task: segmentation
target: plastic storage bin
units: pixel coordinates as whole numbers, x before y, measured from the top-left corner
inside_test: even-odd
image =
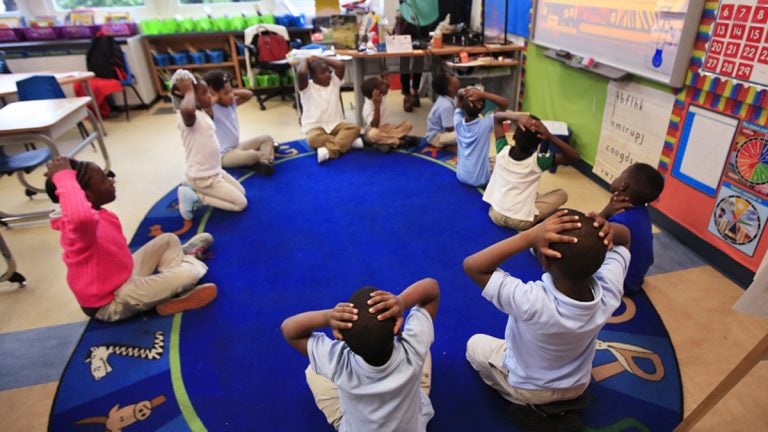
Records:
[[[140,21],[139,26],[142,34],[149,35],[161,34],[161,23],[159,19],[155,18],[151,18],[149,19],[145,19]]]
[[[0,28],[0,42],[13,42],[22,40],[23,38],[22,32],[18,29],[6,28]]]
[[[223,63],[225,60],[225,51],[222,49],[214,49],[210,50],[207,50],[206,52],[210,63]]]
[[[100,25],[100,29],[104,34],[112,36],[131,36],[136,34],[136,24],[132,22],[128,23],[108,23]]]
[[[187,52],[177,52],[171,55],[173,62],[173,64],[178,65],[185,65],[189,64],[190,60],[189,56]]]
[[[95,35],[97,30],[97,26],[73,25],[67,26],[59,26],[60,37],[67,39],[90,39]]]
[[[196,31],[201,32],[208,32],[213,30],[213,21],[208,17],[207,17],[196,18],[195,23],[196,27]]]
[[[207,59],[206,55],[204,51],[197,51],[195,52],[190,52],[189,55],[192,64],[202,64],[206,63]]]
[[[159,67],[166,67],[171,65],[171,58],[170,54],[164,53],[154,53],[152,54],[155,65]]]
[[[45,40],[51,40],[56,39],[60,36],[57,28],[53,27],[41,27],[39,28],[21,28],[22,32],[25,38],[30,41]]]

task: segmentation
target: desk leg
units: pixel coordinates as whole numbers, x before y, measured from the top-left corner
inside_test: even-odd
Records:
[[[98,123],[94,123],[102,135],[106,137],[107,133],[103,125],[103,121],[98,104],[95,97],[91,86],[88,79],[83,81],[85,89],[87,94],[91,99],[91,104],[96,117],[98,119]]]
[[[101,131],[97,126],[97,119],[95,115],[89,110],[87,110],[90,121],[94,126],[95,132],[94,130],[95,137],[98,142],[98,144],[105,162],[105,165],[103,169],[106,173],[110,172],[111,163],[106,146],[105,145]]]
[[[353,85],[355,98],[354,117],[355,123],[358,125],[363,125],[362,114],[362,110],[364,102],[364,98],[362,92],[362,84],[364,80],[364,59],[360,57],[353,59],[354,73]]]

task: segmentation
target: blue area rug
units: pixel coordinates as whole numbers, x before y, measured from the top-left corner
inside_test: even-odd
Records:
[[[432,348],[433,363],[432,400],[436,414],[429,426],[429,431],[514,430],[506,416],[506,402],[483,383],[464,358],[468,337],[479,332],[502,337],[506,318],[481,296],[481,291],[462,273],[462,258],[513,233],[492,224],[478,190],[459,184],[452,169],[453,156],[428,147],[411,154],[355,151],[320,166],[302,140],[283,145],[273,177],[262,177],[245,171],[237,172],[248,193],[249,207],[240,214],[208,209],[197,215],[193,226],[185,226],[177,212],[174,190],[152,208],[130,244],[135,249],[160,232],[177,232],[184,239],[203,229],[216,237],[205,281],[217,282],[220,297],[206,308],[166,318],[149,313],[113,325],[90,321],[61,379],[49,422],[52,430],[79,431],[129,430],[331,431],[315,405],[303,375],[308,361],[285,343],[278,328],[284,318],[306,310],[328,308],[345,299],[360,286],[371,285],[398,293],[415,280],[432,276],[440,282],[443,297],[435,324],[436,340]],[[671,430],[681,421],[682,397],[677,362],[665,328],[649,300],[642,294],[626,301],[600,334],[590,393],[595,399],[585,412],[586,430]],[[531,254],[519,254],[505,263],[503,268],[523,279],[539,278],[541,270]]]

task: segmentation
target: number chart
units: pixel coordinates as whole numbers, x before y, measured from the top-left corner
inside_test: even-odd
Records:
[[[768,0],[723,0],[719,7],[717,17],[713,25],[710,39],[704,61],[703,70],[726,77],[763,86],[768,86]]]

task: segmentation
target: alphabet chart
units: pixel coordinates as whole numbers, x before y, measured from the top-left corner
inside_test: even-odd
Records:
[[[716,20],[713,24],[711,36],[704,61],[703,70],[726,77],[763,86],[768,86],[768,0],[723,0],[720,4]]]

